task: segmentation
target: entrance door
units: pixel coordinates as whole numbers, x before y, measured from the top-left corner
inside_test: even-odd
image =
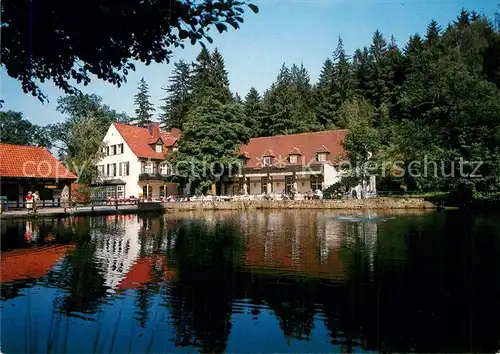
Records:
[[[291,176],[286,176],[285,179],[286,193],[289,194],[291,193],[293,186],[293,177]]]

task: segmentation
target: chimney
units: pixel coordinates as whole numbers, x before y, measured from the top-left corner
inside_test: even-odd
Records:
[[[159,137],[160,135],[160,127],[158,122],[153,122],[149,124],[148,127],[149,134],[153,137]]]

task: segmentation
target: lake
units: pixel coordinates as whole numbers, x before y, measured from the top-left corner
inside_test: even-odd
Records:
[[[1,222],[2,273],[1,304],[1,353],[51,352],[78,353],[241,352],[495,352],[500,348],[500,219],[494,215],[473,215],[460,212],[412,211],[317,211],[307,210],[273,211],[204,212],[39,219],[35,221],[13,220]]]

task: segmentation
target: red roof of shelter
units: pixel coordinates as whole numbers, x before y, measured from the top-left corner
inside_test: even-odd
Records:
[[[44,247],[15,250],[1,253],[0,283],[9,282],[21,279],[25,279],[40,278],[46,275],[58,261],[62,259],[66,253],[74,248],[74,245],[64,245],[60,246],[48,246]]]
[[[152,130],[152,134],[148,128],[142,128],[135,126],[118,123],[113,123],[115,127],[135,155],[140,158],[163,159],[165,158],[165,154],[155,152],[154,147],[149,144],[154,144],[161,138],[164,148],[172,147],[177,141],[180,136],[180,132],[178,129],[174,129],[170,132],[160,131],[157,122]]]
[[[7,177],[36,178],[45,178],[54,179],[58,178],[67,179],[75,179],[78,177],[71,172],[49,152],[46,148],[40,147],[0,143],[0,177]]]
[[[306,133],[255,138],[251,139],[248,144],[240,147],[240,152],[246,156],[251,157],[246,166],[256,168],[261,167],[261,161],[263,156],[268,156],[269,151],[272,151],[276,159],[280,161],[285,161],[289,155],[299,152],[304,160],[305,164],[315,161],[317,153],[321,151],[328,151],[330,159],[346,153],[341,144],[347,133],[347,130],[334,130],[332,131],[311,132]]]

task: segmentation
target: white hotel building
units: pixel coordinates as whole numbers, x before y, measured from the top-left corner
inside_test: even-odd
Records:
[[[161,131],[157,122],[147,128],[143,128],[114,122],[109,128],[103,140],[103,148],[104,156],[97,165],[99,180],[94,186],[94,194],[97,199],[112,198],[121,199],[135,197],[156,198],[178,194],[178,186],[174,183],[166,183],[165,178],[169,173],[165,158],[169,152],[175,151],[180,134],[179,129],[173,129],[169,132]]]

